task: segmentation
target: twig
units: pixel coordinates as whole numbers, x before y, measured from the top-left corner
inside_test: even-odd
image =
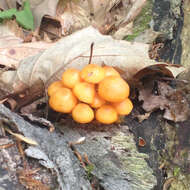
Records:
[[[71,149],[80,162],[84,169],[86,169],[86,166],[84,162],[83,161],[82,157],[78,151],[77,150],[75,146],[71,143],[69,143],[69,145]]]
[[[0,149],[5,149],[11,147],[15,145],[14,143],[12,143],[8,144],[0,145]]]
[[[163,190],[168,190],[168,189],[171,184],[175,179],[174,177],[170,177],[172,178],[168,178],[165,182],[163,186]]]
[[[27,164],[24,151],[20,140],[16,140],[17,147],[21,156],[23,161],[23,165],[26,170]]]
[[[93,52],[94,41],[93,43],[92,41],[91,45],[90,49],[91,47],[90,51],[90,55],[89,62],[88,64],[91,64]]]

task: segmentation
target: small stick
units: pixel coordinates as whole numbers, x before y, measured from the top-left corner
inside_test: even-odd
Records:
[[[85,163],[83,162],[82,157],[78,151],[77,150],[75,146],[73,145],[75,144],[69,143],[69,145],[71,149],[80,162],[84,169],[86,169]]]
[[[26,170],[27,164],[27,163],[24,151],[20,140],[16,140],[17,147],[21,157],[23,161],[23,165]]]
[[[90,162],[86,153],[84,153],[84,158],[85,160],[88,165],[92,165],[92,163]]]
[[[89,63],[87,64],[91,64],[93,52],[94,41],[93,43],[92,41],[90,49],[90,54]]]
[[[12,143],[8,144],[0,145],[0,149],[5,149],[11,147],[15,145],[14,143]]]

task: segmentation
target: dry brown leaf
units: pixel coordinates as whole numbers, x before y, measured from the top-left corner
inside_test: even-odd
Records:
[[[72,33],[77,30],[85,27],[89,25],[90,25],[90,21],[87,14],[86,13],[84,9],[83,9],[78,5],[74,3],[70,2],[66,4],[62,14],[59,12],[57,16],[61,23],[62,27],[62,35],[64,35],[64,36]],[[60,4],[58,5],[62,6],[64,5]],[[60,9],[59,6],[58,9]]]
[[[35,83],[39,79],[46,83],[59,78],[64,69],[69,67],[73,67],[81,69],[84,65],[88,64],[90,51],[90,46],[93,41],[95,43],[94,48],[92,62],[100,65],[103,64],[108,65],[119,68],[120,71],[123,71],[122,75],[127,81],[133,79],[134,75],[140,71],[148,66],[155,65],[150,68],[154,69],[158,65],[168,66],[167,70],[174,66],[163,63],[159,63],[149,58],[148,53],[149,46],[145,44],[139,43],[133,43],[125,41],[115,40],[110,36],[106,36],[101,34],[96,30],[92,27],[88,27],[62,39],[44,51],[40,53],[35,56],[27,58],[21,62],[17,70],[18,71],[7,71],[1,74],[0,77],[1,85],[4,85],[4,89],[10,89],[17,90],[22,86],[30,86]],[[181,72],[180,68],[175,68],[178,73]]]
[[[31,9],[34,17],[35,28],[41,27],[40,26],[42,18],[46,15],[60,19],[62,26],[62,34],[67,35],[72,33],[77,30],[85,27],[91,25],[96,26],[102,33],[107,34],[111,31],[113,35],[116,31],[118,33],[114,35],[117,39],[123,39],[124,35],[129,34],[132,25],[128,26],[128,23],[132,21],[140,12],[143,5],[145,4],[146,0],[127,1],[119,0],[72,0],[68,1],[62,0],[53,0],[55,1],[47,0],[30,0]],[[2,3],[2,7],[7,7],[7,1]],[[15,0],[10,3],[12,8],[12,4],[16,4]]]
[[[128,34],[130,34],[133,23],[129,24],[131,22],[132,22],[141,11],[142,7],[146,4],[146,0],[125,1],[121,0],[88,0],[68,1],[60,0],[58,4],[57,11],[57,16],[60,20],[62,24],[63,30],[63,35],[70,34],[77,30],[85,27],[86,26],[92,25],[97,28],[104,34],[109,34],[113,35],[117,39],[121,39]]]
[[[154,111],[158,109],[164,110],[164,118],[170,120],[177,122],[184,121],[188,118],[190,110],[189,106],[184,94],[183,95],[183,91],[175,89],[170,86],[165,82],[157,81],[153,79],[150,79],[139,91],[139,100],[144,102],[142,106],[145,111],[150,112]]]
[[[61,25],[59,20],[49,16],[44,16],[41,23],[39,31],[39,35],[42,37],[40,38],[44,40],[42,41],[51,42],[57,40],[61,38]]]
[[[137,117],[137,118],[140,123],[145,120],[148,119],[151,113],[152,112],[148,112],[144,114],[139,114],[134,116]]]

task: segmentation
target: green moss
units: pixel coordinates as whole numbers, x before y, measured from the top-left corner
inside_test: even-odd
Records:
[[[92,172],[94,169],[94,165],[92,164],[88,164],[90,165],[87,165],[85,169],[86,171],[88,180],[91,180],[92,178]]]
[[[133,135],[131,134],[125,135],[124,133],[120,132],[113,137],[112,138],[112,143],[116,150],[125,150],[125,152],[123,152],[117,153],[122,164],[123,170],[130,171],[130,175],[136,180],[135,182],[131,181],[131,185],[133,189],[138,190],[145,190],[152,189],[156,183],[156,179],[151,168],[150,168],[145,160],[146,159],[148,158],[148,155],[143,153],[139,153],[136,146]]]
[[[164,131],[165,136],[167,137],[165,143],[165,148],[162,152],[160,158],[162,164],[164,162],[167,169],[167,172],[168,178],[174,178],[174,179],[170,185],[170,186],[169,190],[186,190],[190,189],[190,182],[189,184],[190,179],[190,175],[188,172],[187,174],[186,165],[188,157],[188,148],[184,147],[180,146],[182,147],[178,150],[178,155],[176,158],[176,147],[179,146],[178,131],[179,126],[177,126],[178,124],[175,125],[175,127],[167,122],[162,126]]]
[[[146,5],[143,7],[141,12],[138,17],[134,20],[133,33],[132,35],[128,35],[123,39],[129,41],[133,41],[137,36],[144,31],[149,28],[149,24],[151,20],[152,16],[152,0],[147,0]]]
[[[173,173],[174,177],[178,176],[180,171],[180,168],[179,167],[175,167]]]

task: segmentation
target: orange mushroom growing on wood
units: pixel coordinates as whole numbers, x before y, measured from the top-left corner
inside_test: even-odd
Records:
[[[91,107],[88,104],[80,103],[76,105],[72,112],[72,116],[75,121],[79,123],[87,123],[91,122],[94,118],[94,112]]]
[[[118,115],[116,111],[113,106],[109,105],[102,105],[101,107],[97,109],[96,114],[96,120],[100,122],[100,123],[107,124],[111,124],[118,120]]]
[[[118,121],[119,115],[127,115],[133,110],[133,105],[130,99],[128,98],[130,89],[128,84],[113,67],[107,66],[102,67],[98,65],[94,64],[89,64],[83,68],[82,71],[76,70],[78,69],[71,68],[63,72],[61,81],[57,81],[53,83],[48,87],[49,103],[51,108],[58,112],[72,114],[73,120],[79,123],[88,123],[92,121],[95,117],[98,122],[105,124],[111,124]]]
[[[49,87],[48,88],[48,95],[50,96],[55,92],[61,88],[63,88],[64,87],[61,81],[56,81],[52,83],[51,83]]]
[[[78,83],[74,86],[73,91],[74,95],[81,101],[85,103],[89,103],[90,104],[93,102],[95,94],[95,89],[94,84],[92,84],[85,82],[81,82],[79,83]]]
[[[112,104],[116,110],[119,115],[126,115],[130,114],[133,108],[133,105],[130,99],[128,98],[126,99],[123,100],[123,101],[115,103]]]
[[[116,76],[108,76],[101,81],[98,86],[98,92],[99,96],[107,101],[112,102],[119,102],[123,100],[129,96],[129,86],[125,80],[120,77]]]
[[[120,77],[119,71],[118,73],[113,67],[109,66],[104,66],[103,68],[105,72],[105,77],[110,76],[116,76]]]
[[[80,71],[76,69],[72,68],[69,69],[65,71],[64,73],[63,71],[62,78],[62,82],[65,87],[72,88],[79,82],[81,81],[80,76]]]
[[[61,88],[59,89],[54,93],[53,93],[51,97],[50,95],[49,103],[50,107],[54,110],[58,112],[66,113],[70,113],[77,103],[77,99],[76,98],[73,94],[71,90],[67,88]]]
[[[80,74],[81,78],[85,81],[91,83],[98,83],[102,80],[104,79],[105,75],[105,71],[101,66],[94,64],[89,64],[83,68]]]
[[[102,105],[106,103],[106,101],[100,97],[96,92],[95,94],[93,102],[89,105],[93,108],[98,108],[102,106]]]

